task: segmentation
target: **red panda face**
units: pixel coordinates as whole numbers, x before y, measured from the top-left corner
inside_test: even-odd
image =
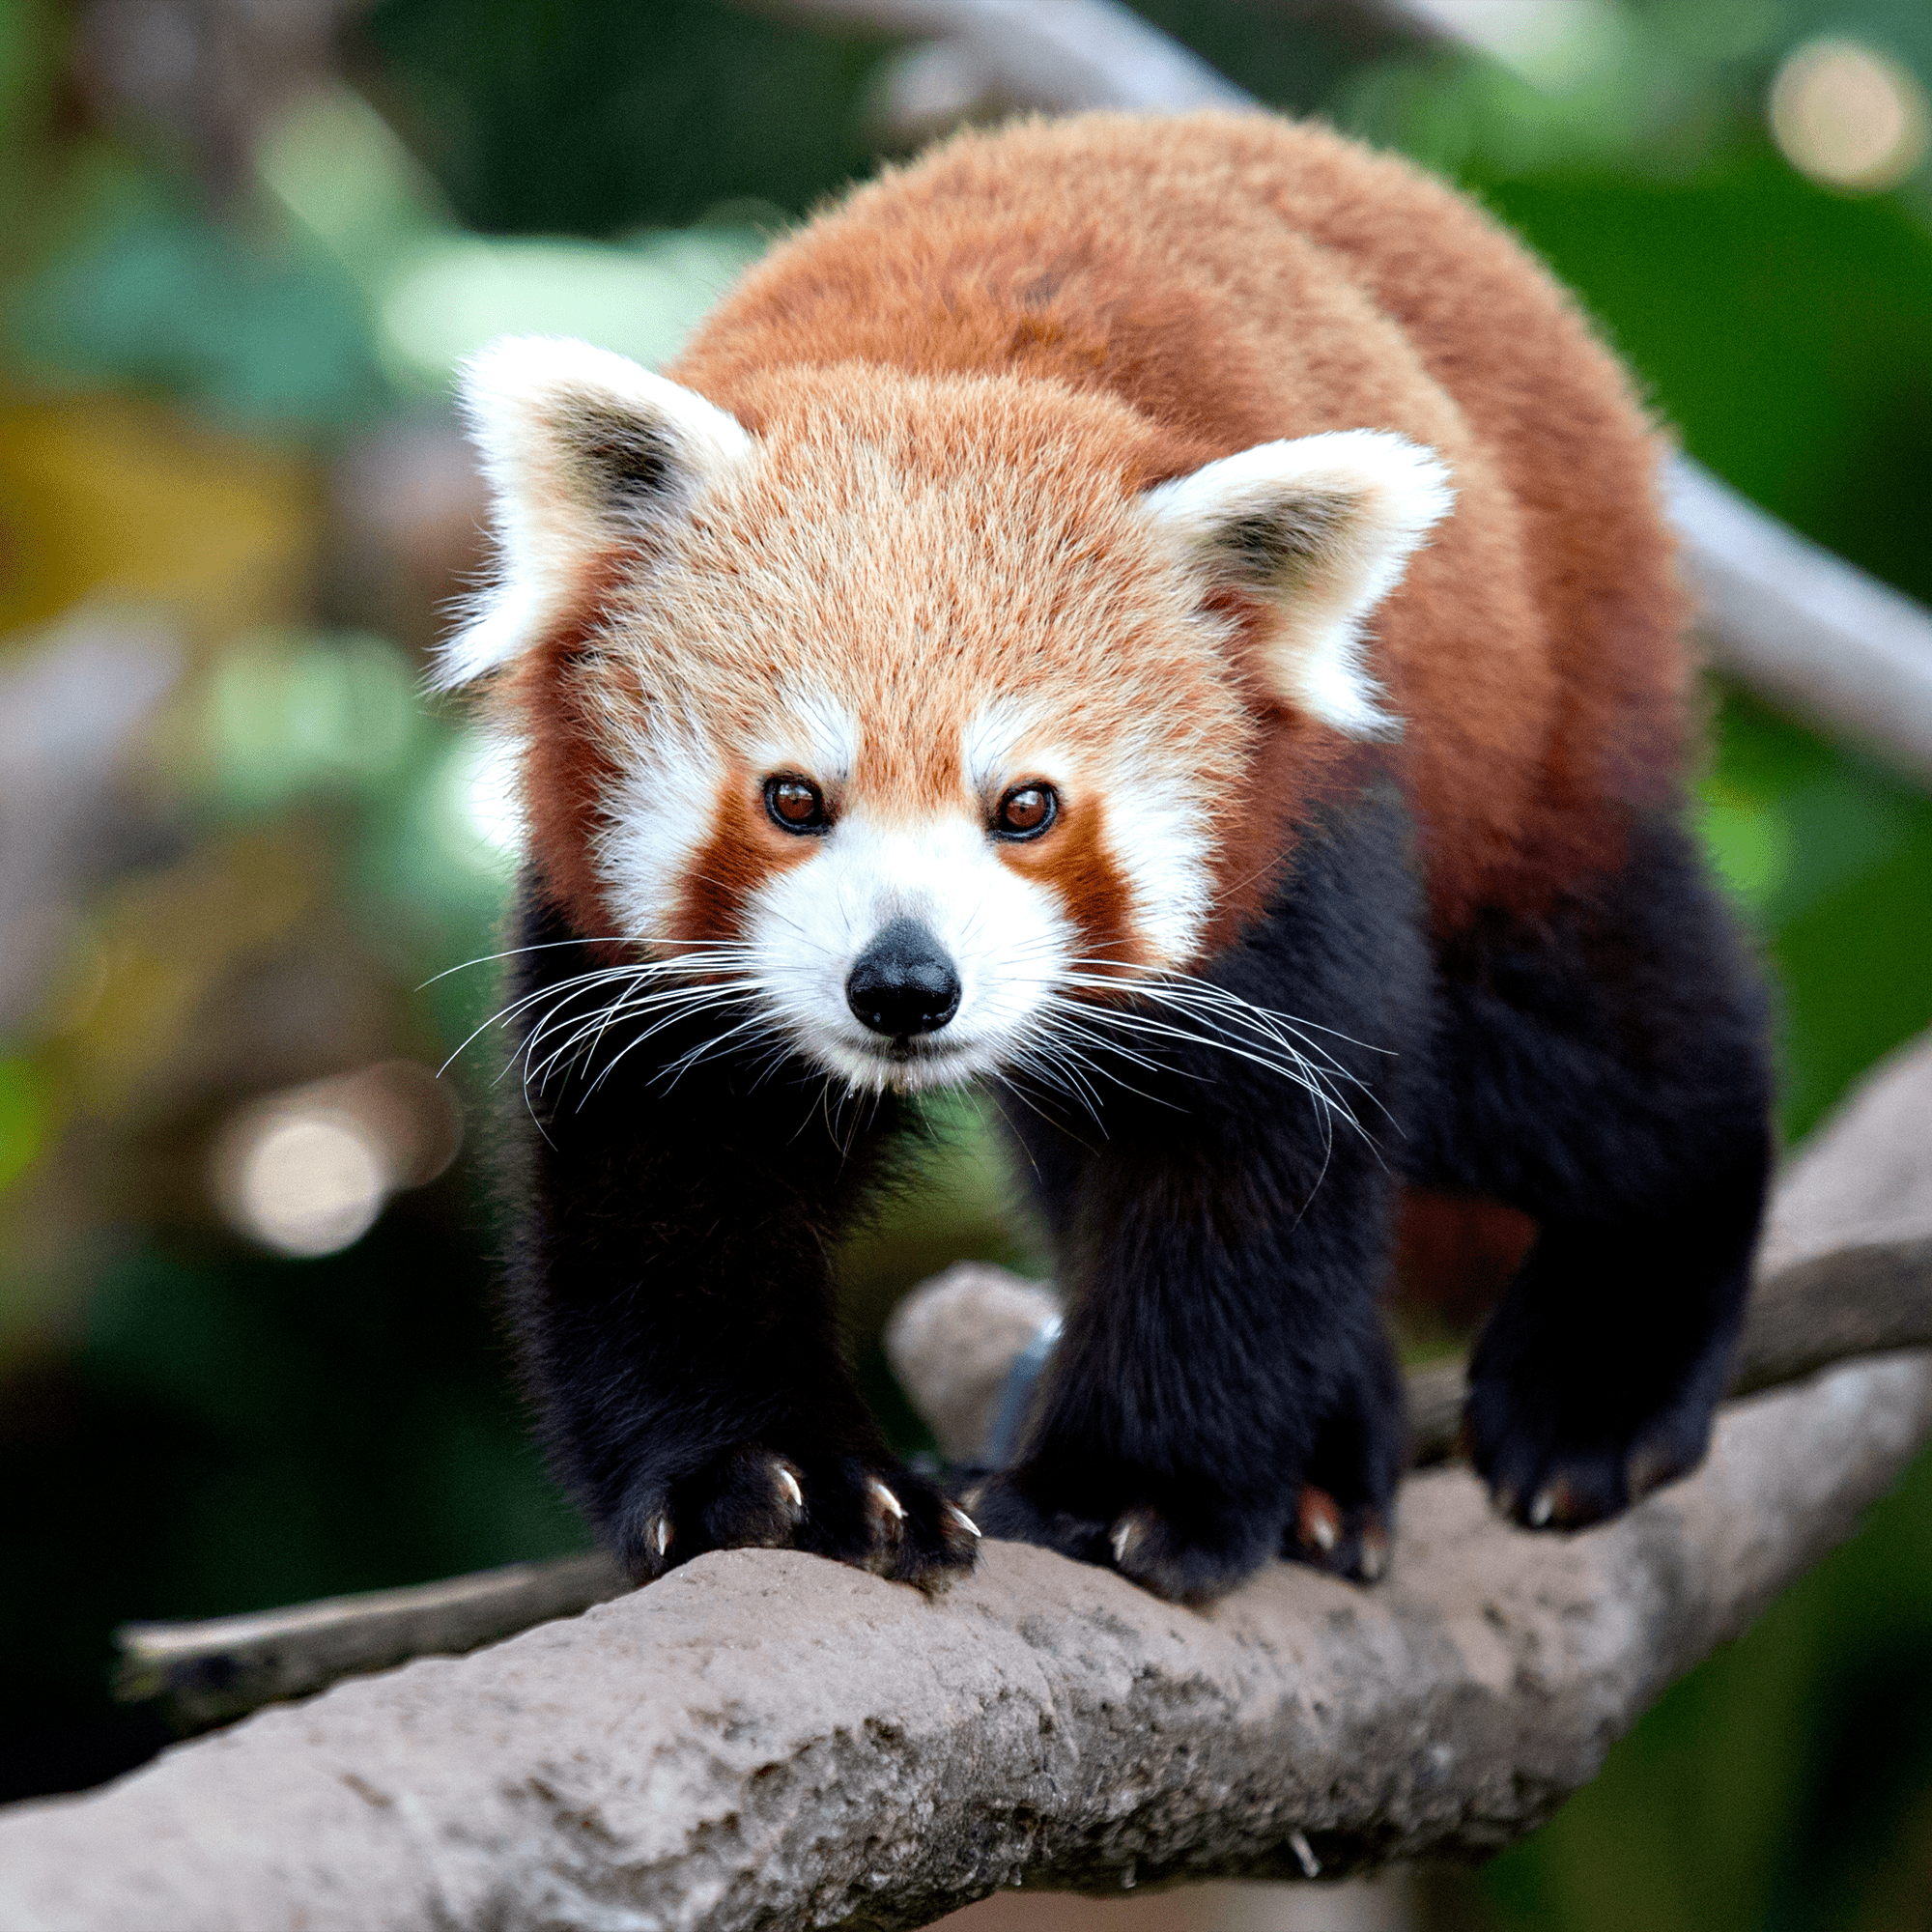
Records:
[[[595,648],[612,771],[597,830],[597,870],[617,929],[658,947],[728,952],[777,1030],[810,1059],[858,1089],[945,1084],[1024,1062],[1059,999],[1082,977],[1179,967],[1191,957],[1208,912],[1218,827],[1237,786],[1251,725],[1193,596],[1153,550],[1130,495],[1066,447],[1015,470],[982,383],[938,398],[845,398],[762,425],[757,458],[713,496],[612,604]]]
[[[1219,844],[1236,812],[1257,728],[1212,599],[1258,569],[1289,570],[1333,663],[1310,675],[1307,649],[1293,660],[1303,685],[1326,679],[1355,724],[1385,725],[1351,654],[1346,593],[1324,580],[1321,543],[1293,541],[1295,527],[1350,522],[1330,493],[1282,537],[1280,465],[1250,464],[1217,493],[1208,469],[1148,493],[1133,477],[1144,431],[1122,406],[1008,378],[903,379],[867,368],[817,372],[751,397],[755,434],[696,396],[580,344],[505,344],[471,374],[471,406],[499,494],[505,581],[448,655],[451,682],[569,632],[572,649],[522,675],[526,734],[572,743],[532,769],[595,773],[582,811],[552,835],[584,849],[536,853],[551,876],[587,876],[597,903],[579,923],[727,981],[752,1009],[751,1029],[776,1037],[855,1089],[907,1091],[1024,1068],[1043,1055],[1080,999],[1195,961],[1211,916]]]

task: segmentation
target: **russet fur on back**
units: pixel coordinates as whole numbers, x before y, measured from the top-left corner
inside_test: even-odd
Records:
[[[1530,1524],[1589,1521],[1695,1463],[1719,1388],[1759,1211],[1768,1141],[1759,995],[1679,823],[1685,620],[1656,496],[1660,448],[1620,370],[1540,267],[1446,187],[1326,132],[1258,116],[1097,117],[961,136],[816,219],[752,270],[663,377],[576,342],[512,339],[470,365],[468,405],[498,497],[499,577],[444,656],[446,682],[480,680],[524,749],[530,849],[514,987],[532,1113],[513,1276],[528,1359],[559,1466],[639,1576],[719,1545],[791,1543],[923,1581],[972,1559],[973,1520],[888,1454],[838,1350],[825,1251],[861,1207],[904,1094],[971,1081],[998,1099],[1055,1237],[1068,1321],[1015,1463],[974,1491],[979,1526],[1110,1563],[1169,1595],[1210,1594],[1277,1551],[1367,1577],[1382,1566],[1403,1440],[1399,1387],[1378,1318],[1405,1192],[1506,1206],[1535,1237],[1475,1357],[1468,1433],[1500,1504]]]

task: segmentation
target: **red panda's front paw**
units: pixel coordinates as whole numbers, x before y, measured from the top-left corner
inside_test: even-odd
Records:
[[[759,1445],[743,1445],[720,1455],[698,1471],[638,1503],[618,1538],[618,1556],[629,1572],[642,1583],[709,1549],[788,1547],[835,1558],[923,1588],[938,1588],[974,1564],[980,1533],[971,1519],[923,1479],[895,1464],[873,1465],[860,1459],[829,1454],[786,1454]]]
[[[1357,1582],[1377,1582],[1387,1573],[1390,1538],[1387,1511],[1367,1503],[1345,1508],[1330,1492],[1312,1484],[1304,1484],[1282,1545],[1282,1556]]]
[[[1205,1484],[1192,1495],[1185,1484],[1171,1484],[1161,1503],[1137,1499],[1105,1515],[1085,1514],[1077,1507],[1058,1507],[1049,1484],[1017,1469],[995,1476],[965,1498],[988,1536],[1047,1547],[1074,1559],[1113,1569],[1152,1593],[1172,1601],[1201,1603],[1224,1594],[1243,1581],[1271,1554],[1281,1533],[1279,1515],[1247,1511],[1208,1494]]]

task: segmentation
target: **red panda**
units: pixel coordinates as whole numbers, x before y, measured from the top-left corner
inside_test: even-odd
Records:
[[[1046,1544],[1183,1599],[1222,1591],[1276,1552],[1367,1578],[1383,1567],[1403,1444],[1400,1387],[1379,1318],[1404,1186],[1502,1203],[1537,1233],[1473,1359],[1467,1435],[1499,1507],[1533,1527],[1607,1516],[1700,1458],[1740,1308],[1769,1159],[1762,997],[1680,822],[1686,684],[1682,606],[1657,496],[1660,445],[1614,360],[1521,247],[1440,184],[1317,128],[1212,113],[1164,121],[1107,114],[961,135],[806,225],[749,272],[664,376],[569,340],[501,341],[468,366],[465,402],[495,495],[499,569],[440,662],[446,686],[482,680],[523,747],[529,849],[513,987],[532,1109],[512,1272],[526,1352],[558,1466],[639,1577],[718,1546],[793,1544],[928,1584],[970,1562],[979,1530]],[[910,1094],[971,1082],[999,1100],[1052,1230],[1069,1314],[1017,1457],[963,1507],[890,1456],[838,1349],[825,1251],[862,1204]]]

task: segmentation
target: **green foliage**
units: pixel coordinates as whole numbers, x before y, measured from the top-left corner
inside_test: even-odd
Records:
[[[36,1067],[26,1059],[0,1059],[0,1192],[26,1172],[43,1149],[46,1136],[45,1104]]]
[[[191,398],[227,416],[321,425],[366,411],[384,394],[358,292],[329,257],[296,237],[271,244],[222,226],[176,197],[152,191],[135,197],[133,206],[107,206],[70,248],[53,257],[16,295],[12,320],[16,353],[29,364],[61,376]]]
[[[1813,186],[1755,140],[1677,181],[1635,180],[1590,170],[1524,180],[1476,177],[1488,202],[1543,253],[1601,319],[1690,451],[1759,502],[1832,548],[1921,598],[1932,598],[1932,546],[1926,542],[1926,504],[1932,501],[1932,361],[1925,333],[1932,309],[1932,236],[1921,213],[1895,196],[1857,202]]]
[[[369,87],[428,162],[465,222],[481,232],[609,236],[646,224],[691,223],[718,205],[746,197],[801,212],[872,166],[862,103],[885,44],[875,38],[826,32],[706,0],[384,0],[363,25]]]

